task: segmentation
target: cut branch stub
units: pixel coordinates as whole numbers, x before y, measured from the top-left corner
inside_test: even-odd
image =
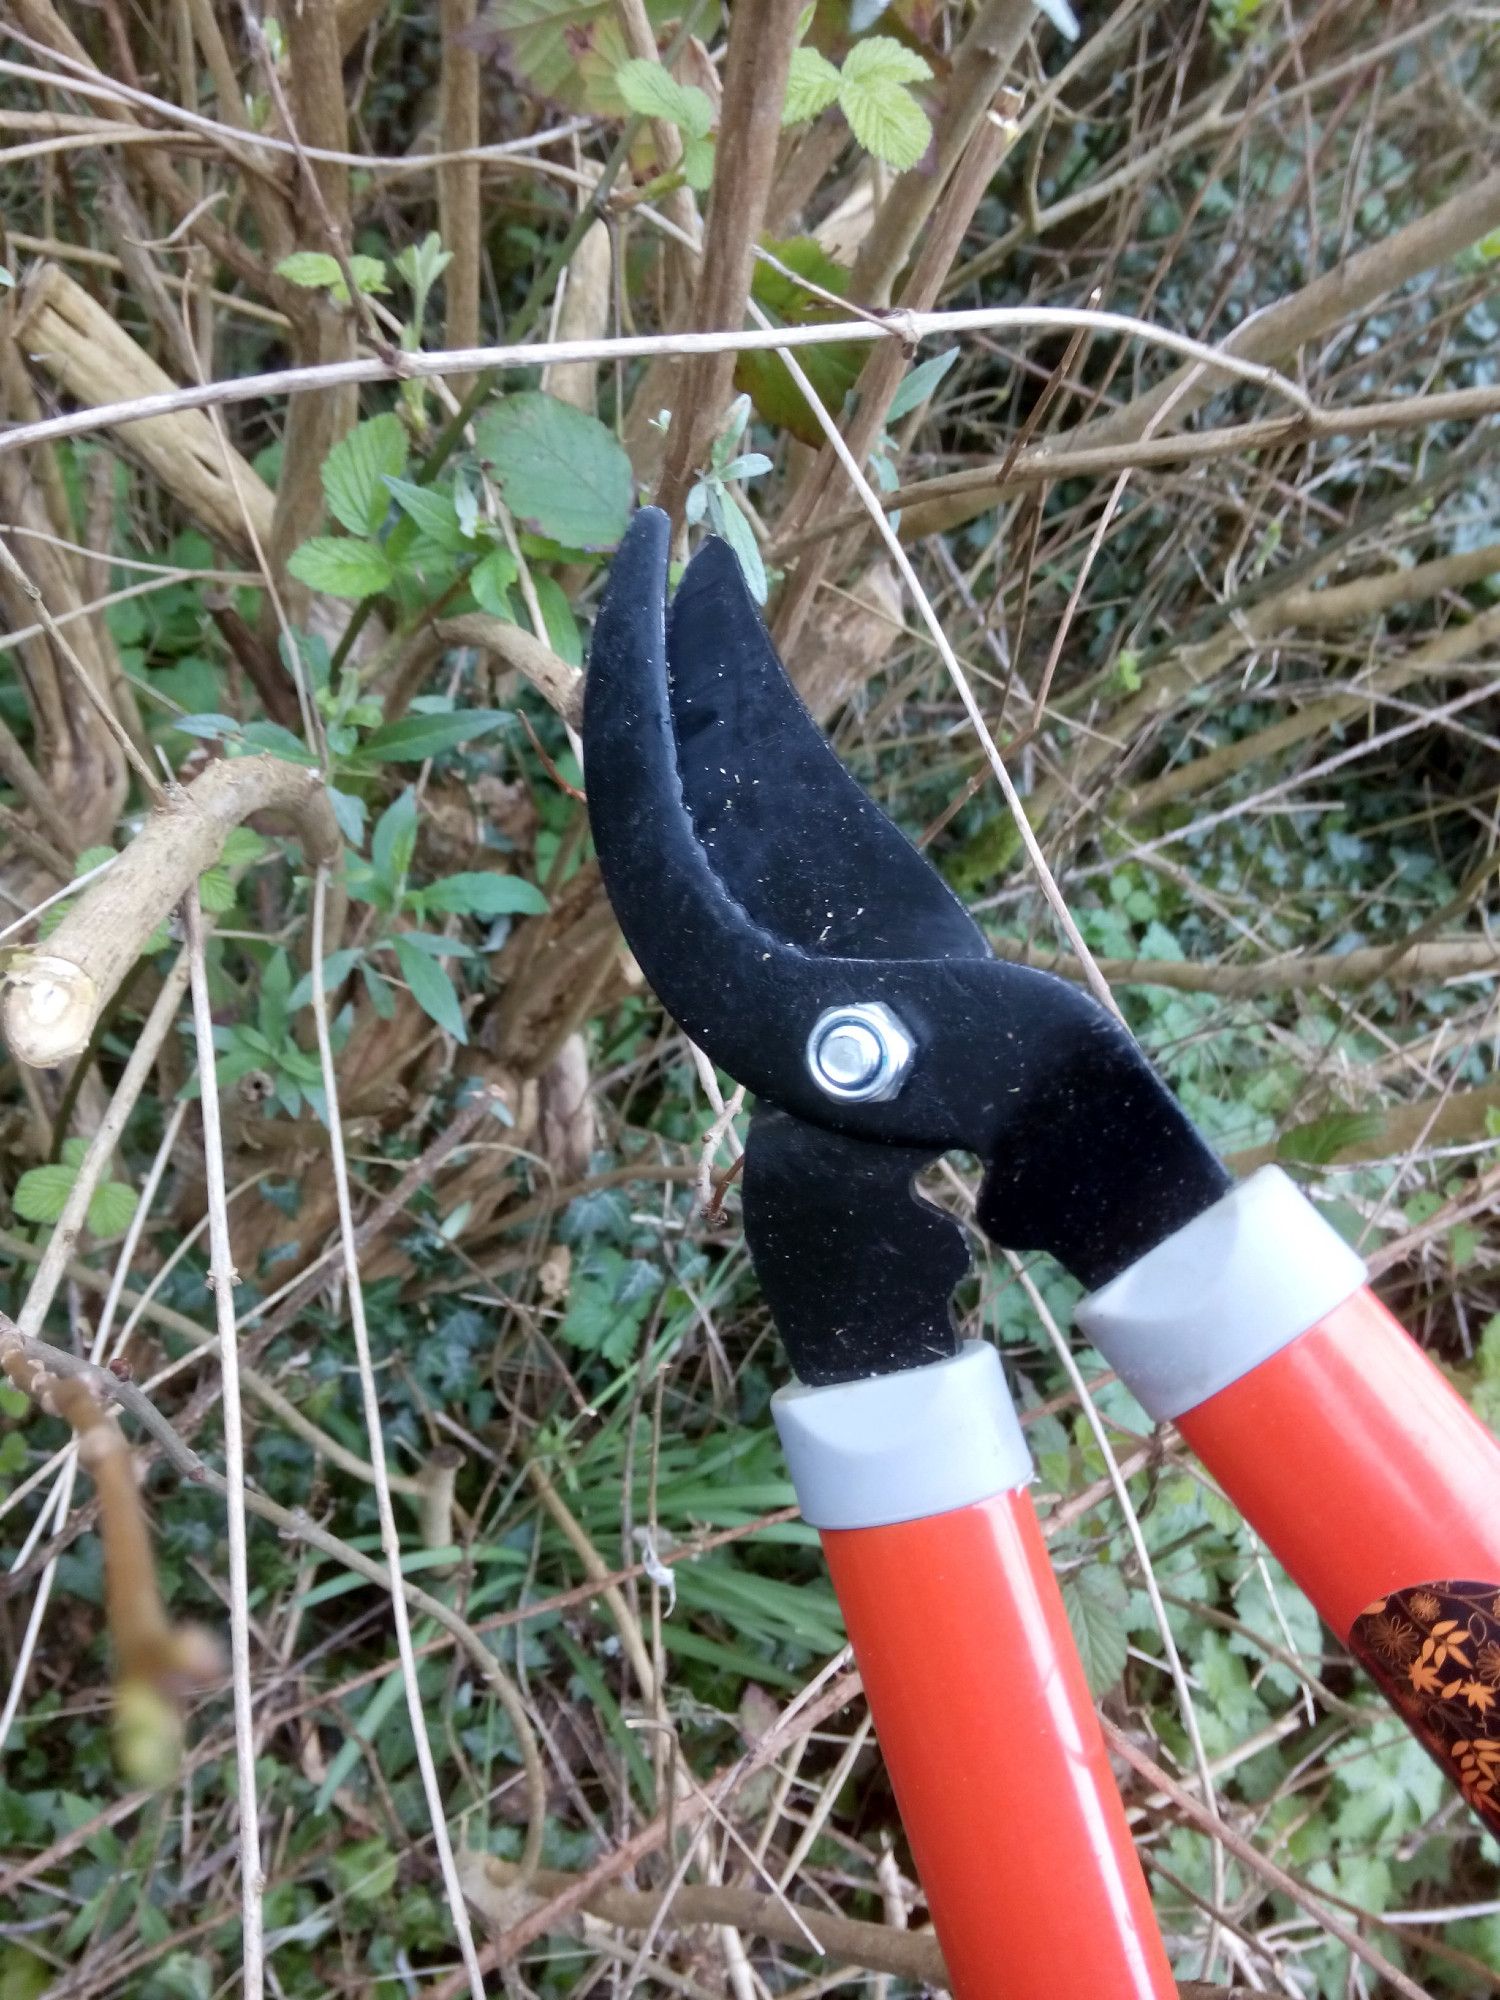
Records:
[[[49,1067],[83,1051],[103,1010],[153,934],[205,871],[217,863],[229,832],[256,812],[277,811],[290,815],[310,865],[333,862],[342,849],[337,825],[319,773],[267,755],[213,763],[189,788],[174,788],[113,867],[80,896],[43,949],[13,963],[0,1017],[5,1041],[15,1059],[34,1067]]]

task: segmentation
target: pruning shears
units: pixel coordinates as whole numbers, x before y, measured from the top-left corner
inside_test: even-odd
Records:
[[[852,780],[796,695],[725,543],[705,541],[668,602],[668,517],[643,509],[617,552],[593,637],[582,727],[588,804],[601,870],[625,939],[669,1014],[756,1101],[745,1150],[742,1214],[752,1261],[795,1371],[772,1405],[803,1515],[819,1530],[913,1854],[958,1998],[1168,2000],[1177,1992],[1030,1495],[1031,1460],[995,1347],[957,1336],[949,1301],[969,1262],[960,1225],[914,1190],[918,1173],[953,1148],[983,1162],[976,1220],[997,1246],[1050,1253],[1087,1289],[1075,1321],[1155,1420],[1171,1422],[1495,1834],[1500,1834],[1500,1445],[1367,1287],[1365,1265],[1279,1167],[1234,1182],[1121,1022],[1091,996],[1048,972],[995,959],[975,921],[918,851]]]

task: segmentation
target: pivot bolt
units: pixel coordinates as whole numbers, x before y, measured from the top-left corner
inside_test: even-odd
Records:
[[[814,1081],[827,1096],[843,1102],[885,1101],[895,1097],[903,1086],[916,1052],[912,1038],[898,1017],[881,1002],[868,1002],[828,1008],[818,1017],[807,1043],[807,1064]]]

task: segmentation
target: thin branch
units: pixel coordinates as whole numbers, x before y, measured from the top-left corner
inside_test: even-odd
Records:
[[[1275,391],[1308,416],[1315,412],[1304,390],[1274,369],[1125,314],[1060,307],[997,307],[921,313],[890,312],[885,318],[707,332],[681,332],[417,353],[397,352],[242,376],[75,411],[0,431],[0,455],[176,411],[272,398],[345,384],[424,378],[489,370],[544,368],[558,362],[612,362],[655,356],[684,357],[793,348],[894,339],[911,348],[928,338],[979,331],[1087,330],[1116,333],[1167,349],[1217,372]]]
[[[210,1280],[219,1335],[227,1507],[232,1675],[237,1775],[242,1937],[242,1990],[246,2000],[263,2000],[265,1982],[263,1890],[256,1777],[245,1494],[246,1478],[233,1292],[237,1279],[230,1246],[212,1014],[205,955],[205,931],[195,881],[181,904],[191,970],[194,1028],[200,1083],[206,1185],[210,1223]]]

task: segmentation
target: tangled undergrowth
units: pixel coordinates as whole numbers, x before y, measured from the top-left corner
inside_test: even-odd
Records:
[[[1483,7],[1250,0],[818,0],[303,1],[298,7],[12,0],[3,27],[0,261],[0,1118],[9,1213],[1,1221],[0,1996],[454,1993],[919,1994],[942,1973],[812,1531],[796,1519],[767,1408],[784,1368],[738,1229],[739,1101],[664,1018],[619,943],[590,854],[576,731],[587,634],[610,553],[640,497],[729,540],[838,752],[979,914],[997,950],[1083,976],[916,598],[871,518],[886,511],[1022,799],[1056,892],[1144,1045],[1236,1169],[1279,1159],[1369,1260],[1382,1294],[1483,1415],[1500,1419],[1495,910],[1500,533],[1495,20]],[[999,1341],[1025,1413],[1047,1533],[1183,1991],[1477,1995],[1500,1986],[1496,1850],[1230,1506],[1066,1329],[1075,1291],[1051,1266],[1017,1266],[975,1236],[962,1323]],[[960,1162],[936,1189],[962,1215],[973,1194]]]

